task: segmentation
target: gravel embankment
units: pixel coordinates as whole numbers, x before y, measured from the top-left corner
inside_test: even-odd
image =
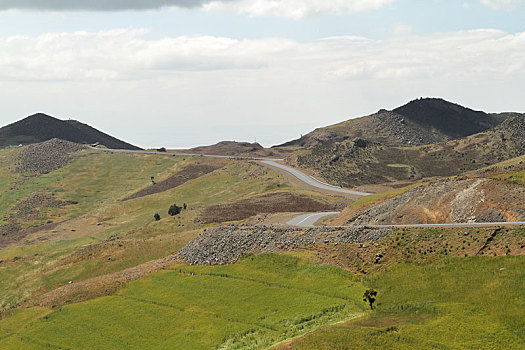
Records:
[[[60,168],[66,165],[70,158],[70,153],[76,152],[87,148],[87,146],[55,138],[44,142],[29,145],[20,150],[17,156],[16,166],[16,170],[21,173],[34,173],[45,174]]]
[[[265,226],[219,226],[200,235],[191,241],[178,252],[177,257],[192,265],[224,264],[233,263],[246,254],[252,252],[256,253],[273,252],[289,249],[294,249],[306,244],[319,244],[335,242],[345,242],[343,243],[377,241],[389,234],[392,230],[386,229],[319,227],[306,229]]]

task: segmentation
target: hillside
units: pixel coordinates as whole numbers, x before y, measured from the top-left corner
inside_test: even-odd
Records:
[[[437,98],[425,98],[414,100],[391,111],[383,109],[374,114],[356,119],[351,119],[335,125],[317,129],[297,140],[292,141],[276,147],[287,146],[299,146],[309,148],[316,146],[336,143],[359,138],[389,146],[406,146],[430,144],[464,137],[490,129],[498,125],[507,118],[509,114],[488,114],[484,112],[474,110]]]
[[[0,128],[0,147],[4,147],[12,145],[36,143],[45,141],[56,138],[77,143],[84,143],[91,144],[98,143],[112,149],[123,149],[138,150],[140,148],[120,140],[102,132],[88,125],[75,120],[60,120],[42,113],[38,113],[27,117],[19,121]]]
[[[450,129],[447,124],[428,126],[430,122],[439,119],[418,117],[418,126],[410,128],[411,132],[403,135],[412,135],[403,138],[405,146],[387,144],[391,139],[380,130],[376,130],[377,134],[367,139],[362,132],[358,138],[327,139],[304,148],[296,149],[293,155],[286,158],[289,164],[303,168],[333,184],[348,187],[353,187],[362,185],[412,181],[429,177],[442,176],[454,176],[464,172],[477,169],[525,154],[525,114],[513,113],[503,113],[490,115],[465,109],[439,100],[423,101],[417,100],[397,110],[411,116],[412,121],[394,112],[383,111],[379,113],[384,119],[397,120],[405,132],[409,129],[407,125],[414,125],[418,109],[424,106],[428,107],[426,116],[438,115],[437,109],[429,106],[444,105],[455,112],[456,118],[449,117],[450,126],[458,122],[460,116],[469,121],[464,126]],[[377,116],[347,122],[355,127],[379,120]],[[488,127],[493,124],[497,125],[481,132],[470,134],[471,132]],[[341,125],[324,129],[325,137],[331,128],[342,128]],[[416,145],[421,142],[429,144]]]
[[[258,143],[254,143],[230,141],[222,141],[216,144],[208,146],[201,146],[185,150],[189,153],[213,155],[228,156],[256,157],[254,158],[262,157],[274,157],[282,153],[284,153],[277,149],[265,149]]]
[[[426,349],[442,344],[456,348],[469,337],[455,338],[456,328],[461,326],[481,335],[473,346],[490,349],[495,342],[505,348],[523,348],[521,289],[524,228],[386,229],[333,227],[303,228],[257,222],[263,215],[288,216],[352,205],[347,198],[313,192],[256,161],[192,156],[174,156],[163,152],[139,153],[104,151],[56,139],[19,148],[0,148],[0,310],[0,343],[0,348],[141,349],[145,347],[201,349],[267,348],[284,340],[307,349],[344,348],[352,336],[355,344],[372,344],[369,348],[384,348],[383,344]],[[454,195],[478,182],[474,197],[484,193],[484,206],[496,201],[506,218],[523,207],[523,157],[490,169],[482,169],[465,179],[437,180],[435,184],[457,184],[458,191],[432,191]],[[468,159],[470,151],[460,147],[479,147],[474,150],[492,159],[517,149],[524,122],[518,115],[492,130],[444,143]],[[379,290],[376,308],[371,311],[361,297],[367,288]],[[366,142],[352,142],[355,147],[365,149],[400,150]],[[433,153],[443,144],[404,148]],[[187,206],[176,216],[167,215],[171,205]],[[466,196],[459,207],[470,206],[472,196]],[[499,185],[490,194],[485,186],[494,183]],[[379,264],[374,261],[379,250],[384,255]],[[501,308],[497,300],[508,300],[506,309]],[[361,199],[375,200],[379,194]],[[457,327],[439,327],[440,323]]]

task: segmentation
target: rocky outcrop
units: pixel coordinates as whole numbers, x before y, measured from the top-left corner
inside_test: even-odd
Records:
[[[495,180],[482,178],[457,178],[438,181],[426,186],[421,186],[410,190],[403,194],[371,207],[358,213],[345,223],[349,225],[410,224],[427,224],[450,223],[525,221],[525,190],[522,186],[506,184]]]

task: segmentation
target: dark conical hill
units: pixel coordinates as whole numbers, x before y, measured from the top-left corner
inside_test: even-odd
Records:
[[[118,139],[102,132],[90,126],[74,120],[61,120],[42,113],[37,113],[9,125],[0,128],[0,148],[11,145],[35,143],[41,142],[56,138],[77,143],[84,143],[91,144],[98,143],[112,149],[125,149],[136,150],[140,148]]]
[[[508,114],[490,114],[474,110],[437,98],[419,98],[390,111],[383,109],[371,115],[359,118],[352,119],[330,126],[317,129],[299,139],[285,143],[280,146],[300,146],[308,148],[318,145],[329,144],[360,138],[390,146],[409,146],[431,144],[461,138],[494,128],[507,118]]]

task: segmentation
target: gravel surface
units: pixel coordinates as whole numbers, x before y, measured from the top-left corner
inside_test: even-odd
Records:
[[[16,170],[21,173],[32,173],[45,174],[60,168],[66,165],[70,158],[70,153],[76,152],[87,148],[87,146],[54,138],[44,142],[29,145],[21,149],[17,157]]]
[[[318,227],[306,229],[265,226],[220,226],[211,230],[204,232],[190,242],[178,252],[177,257],[192,265],[226,264],[235,262],[244,255],[251,252],[257,253],[274,252],[281,250],[294,249],[306,244],[321,244],[335,242],[362,242],[377,241],[389,234],[391,230],[385,229]]]

